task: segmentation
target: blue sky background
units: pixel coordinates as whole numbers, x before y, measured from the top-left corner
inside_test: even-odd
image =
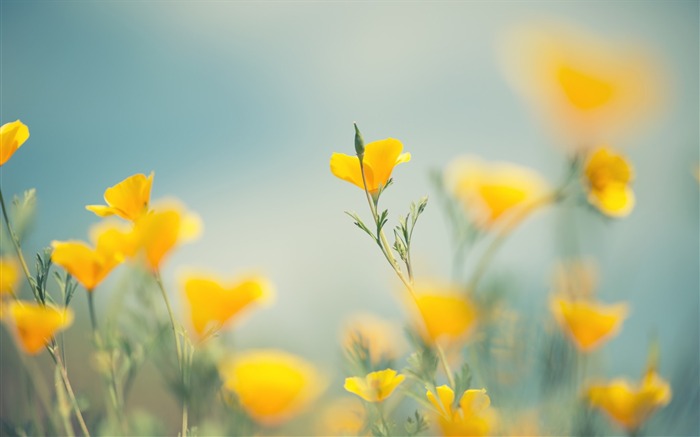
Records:
[[[643,369],[649,332],[658,331],[663,353],[662,373],[670,376],[690,358],[699,360],[699,237],[698,182],[692,175],[699,161],[698,2],[362,2],[1,2],[0,119],[4,123],[19,118],[30,127],[31,138],[1,171],[2,190],[7,196],[35,186],[39,201],[38,218],[26,251],[31,252],[57,239],[87,238],[87,228],[98,220],[83,206],[101,202],[104,189],[134,173],[155,171],[153,198],[176,196],[201,215],[206,229],[200,241],[183,247],[166,263],[165,281],[175,294],[177,273],[185,266],[205,269],[230,277],[252,270],[267,273],[277,286],[277,304],[251,315],[236,336],[243,347],[281,347],[310,357],[330,367],[338,363],[337,332],[344,317],[359,309],[400,320],[406,316],[394,297],[399,285],[379,253],[342,212],[353,209],[367,217],[362,191],[331,176],[328,161],[334,151],[352,153],[352,122],[357,120],[367,141],[391,136],[402,140],[414,161],[395,170],[395,183],[384,199],[394,218],[423,194],[434,194],[427,173],[463,153],[530,166],[554,182],[560,178],[565,156],[504,78],[496,48],[498,40],[510,27],[544,17],[571,23],[614,41],[634,41],[646,45],[668,77],[667,104],[663,115],[631,136],[624,145],[636,169],[637,206],[629,218],[608,224],[588,214],[581,217],[584,253],[598,260],[601,270],[600,296],[605,301],[630,300],[632,311],[620,335],[605,346],[605,373],[636,378]],[[528,221],[502,248],[493,271],[506,271],[517,280],[514,293],[524,307],[545,313],[555,255],[556,211],[545,211]],[[449,235],[437,201],[432,202],[417,228],[414,251],[419,276],[447,277],[450,257]],[[97,295],[98,305],[107,305],[109,294]]]

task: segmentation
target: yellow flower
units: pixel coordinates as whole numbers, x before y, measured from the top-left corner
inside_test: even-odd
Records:
[[[52,262],[62,267],[67,271],[90,292],[100,284],[115,267],[124,261],[126,257],[133,255],[135,248],[133,236],[130,232],[115,224],[104,223],[94,227],[91,231],[91,239],[96,243],[94,248],[81,241],[52,241],[53,252],[51,256]]]
[[[69,327],[73,320],[73,314],[70,308],[59,309],[49,306],[45,306],[31,302],[13,301],[9,303],[9,319],[5,318],[11,324],[15,331],[19,342],[25,352],[32,355],[40,352],[43,347],[47,344],[56,333]]]
[[[377,363],[387,359],[397,359],[406,345],[402,341],[400,329],[396,324],[389,322],[371,314],[356,314],[348,320],[345,327],[342,341],[346,348],[352,347],[352,344],[361,343],[368,347],[369,357],[372,363]]]
[[[148,177],[143,174],[136,174],[129,177],[115,185],[105,190],[104,197],[107,206],[101,205],[89,205],[85,208],[101,217],[116,215],[130,221],[135,221],[148,212],[151,189],[154,175],[153,171]]]
[[[317,423],[317,435],[322,436],[355,436],[360,435],[365,425],[366,417],[366,412],[364,407],[359,399],[355,397],[343,397],[331,402],[322,412]]]
[[[201,233],[201,223],[199,217],[191,213],[186,213],[180,205],[172,204],[146,214],[135,223],[134,233],[138,246],[145,255],[145,262],[150,269],[157,271],[165,258],[178,244],[195,239]]]
[[[403,145],[398,139],[389,138],[373,142],[366,145],[363,160],[363,164],[367,189],[370,193],[375,194],[381,187],[385,186],[391,175],[393,170],[396,165],[410,161],[411,157],[410,153],[402,153]],[[362,174],[358,157],[339,153],[335,153],[331,156],[330,165],[331,172],[337,177],[364,189]]]
[[[193,326],[197,334],[201,336],[207,332],[207,328],[220,329],[234,319],[237,315],[248,307],[258,303],[262,303],[269,300],[272,294],[272,285],[264,278],[257,276],[246,277],[232,284],[222,285],[220,281],[203,276],[197,275],[184,278],[184,291],[190,307],[190,312]]]
[[[495,413],[490,407],[490,399],[485,389],[474,389],[466,390],[461,397],[457,408],[453,407],[455,395],[453,390],[445,384],[436,388],[437,396],[430,391],[426,391],[427,398],[439,413],[439,424],[445,436],[480,436],[489,435],[493,430],[495,422]]]
[[[14,294],[20,277],[19,267],[16,261],[12,258],[4,257],[0,257],[0,297],[1,297],[7,294],[11,295]]]
[[[514,30],[505,41],[506,72],[513,84],[547,121],[557,134],[563,136],[577,147],[587,148],[602,140],[612,138],[626,129],[637,126],[660,106],[660,81],[656,63],[636,47],[625,47],[576,29],[548,23],[537,23],[537,25]]]
[[[383,401],[390,396],[393,392],[404,380],[405,376],[397,373],[395,370],[389,369],[372,372],[363,377],[349,377],[345,379],[344,389],[349,392],[355,394],[368,402],[374,403]]]
[[[609,148],[601,147],[591,153],[588,158],[584,170],[586,182],[589,190],[588,200],[607,216],[622,217],[628,215],[633,208],[635,201],[634,193],[628,185],[633,178],[633,170],[631,166],[622,155],[617,154]]]
[[[607,384],[595,385],[590,387],[587,394],[590,404],[603,410],[613,420],[630,432],[634,432],[653,414],[655,410],[666,405],[670,402],[672,394],[669,384],[655,372],[649,370],[639,385],[635,385],[624,379],[615,379]]]
[[[430,344],[438,343],[457,344],[466,341],[477,324],[477,309],[475,304],[456,287],[447,285],[424,282],[416,282],[415,287],[416,300],[408,304],[417,307],[416,317],[418,324],[418,328],[426,342]]]
[[[23,124],[20,120],[16,120],[16,121],[4,124],[0,128],[0,166],[4,165],[23,144],[30,136],[29,131],[27,126]]]
[[[581,351],[586,352],[593,350],[605,341],[615,335],[619,330],[623,321],[628,315],[628,306],[624,303],[606,305],[588,300],[571,300],[563,298],[554,298],[551,302],[551,309],[556,319],[559,324]]]
[[[548,185],[539,174],[530,169],[512,164],[495,162],[491,163],[484,162],[477,158],[467,156],[458,158],[451,162],[444,174],[444,180],[445,186],[463,206],[470,217],[476,225],[482,228],[489,228],[501,222],[503,218],[524,207],[544,197],[547,193]]]
[[[258,350],[244,353],[225,363],[219,369],[226,389],[236,394],[243,409],[257,422],[264,425],[277,425],[292,418],[300,413],[321,394],[327,383],[314,366],[301,358],[285,352],[276,350]]]

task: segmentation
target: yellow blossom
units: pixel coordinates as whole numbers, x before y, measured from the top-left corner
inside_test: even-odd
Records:
[[[67,271],[84,287],[90,292],[101,283],[114,268],[124,261],[126,257],[133,255],[135,247],[132,233],[118,225],[110,223],[103,223],[92,228],[91,237],[95,244],[94,248],[81,241],[52,241],[53,252],[51,256],[52,262],[62,267]]]
[[[453,390],[445,384],[436,388],[437,396],[430,391],[426,391],[427,398],[439,413],[439,422],[444,436],[482,436],[492,434],[495,423],[495,413],[490,407],[490,399],[485,389],[474,389],[466,390],[462,395],[457,407],[453,407],[455,395]]]
[[[465,156],[453,160],[444,172],[444,182],[446,187],[461,204],[476,225],[483,228],[489,228],[501,222],[503,218],[524,207],[544,197],[547,193],[548,185],[540,175],[533,170],[510,163],[486,162],[474,157]]]
[[[425,341],[431,344],[437,343],[456,344],[466,341],[477,324],[477,307],[465,294],[455,286],[420,281],[415,283],[415,292],[416,300],[406,303],[410,306],[417,309],[415,316],[419,330]]]
[[[590,405],[602,409],[613,420],[631,433],[635,432],[657,409],[666,405],[670,402],[672,394],[669,384],[654,371],[650,370],[646,374],[640,384],[634,384],[622,378],[615,379],[606,384],[593,385],[589,389],[587,394]]]
[[[0,128],[0,166],[4,165],[23,144],[30,136],[29,131],[27,126],[23,124],[20,120],[16,120],[16,121],[4,124]]]
[[[387,359],[394,359],[398,358],[405,346],[402,340],[400,328],[395,324],[373,315],[364,313],[353,315],[346,323],[343,335],[343,343],[347,349],[357,343],[364,344],[368,349],[369,353],[369,357],[372,363],[377,363]]]
[[[557,135],[561,136],[573,146],[580,148],[588,148],[605,139],[613,138],[625,130],[637,126],[660,107],[660,76],[657,70],[657,63],[652,60],[638,47],[621,45],[616,42],[602,39],[583,30],[545,22],[513,30],[505,40],[504,49],[506,73],[514,85],[545,119]]]
[[[634,194],[629,185],[633,177],[633,170],[631,166],[623,156],[618,154],[606,147],[601,147],[592,152],[587,159],[584,170],[586,184],[589,190],[588,199],[590,203],[594,205],[603,213],[609,216],[620,217],[628,215],[633,208],[635,201]]]
[[[396,165],[410,161],[411,157],[410,153],[402,153],[403,145],[398,139],[388,138],[367,144],[364,151],[363,164],[367,189],[370,193],[374,194],[387,183]],[[331,157],[330,164],[331,172],[337,177],[364,189],[362,174],[358,157],[335,152]]]
[[[364,407],[359,399],[355,397],[343,397],[333,401],[323,409],[316,426],[318,436],[356,436],[360,434],[365,426],[366,418],[366,412]]]
[[[33,302],[13,301],[8,304],[9,318],[5,316],[4,320],[10,324],[17,336],[19,343],[26,353],[33,355],[39,353],[42,349],[51,339],[56,333],[69,327],[73,320],[73,312],[68,308],[60,309],[49,306],[44,306]]]
[[[325,379],[313,365],[301,358],[283,351],[273,350],[257,350],[244,353],[221,365],[220,370],[225,389],[236,394],[242,408],[258,423],[269,426],[281,424],[299,414],[322,393],[326,386]]]
[[[146,265],[156,272],[165,258],[178,244],[195,239],[201,233],[201,223],[199,217],[194,214],[185,212],[183,208],[176,204],[171,204],[150,212],[136,221],[134,230],[135,240],[139,248],[144,253]]]
[[[349,377],[345,379],[344,389],[349,392],[355,394],[368,402],[374,403],[383,401],[390,396],[393,392],[404,380],[405,376],[397,373],[395,370],[389,369],[372,372],[363,377]]]
[[[7,294],[15,294],[17,285],[20,277],[20,273],[18,263],[12,258],[4,257],[0,257],[0,297],[1,297]]]
[[[190,313],[193,326],[198,335],[206,334],[208,328],[219,329],[229,323],[249,306],[268,301],[272,294],[272,286],[267,279],[259,276],[251,276],[243,278],[231,284],[223,284],[219,281],[202,275],[195,275],[184,278],[184,292],[190,307]]]
[[[101,217],[116,215],[130,221],[135,221],[148,212],[151,189],[154,175],[153,171],[148,177],[143,174],[136,174],[127,178],[115,185],[105,190],[104,197],[107,206],[103,205],[89,205],[85,208]]]
[[[558,323],[581,351],[587,352],[593,350],[605,341],[615,335],[620,329],[623,321],[628,315],[628,306],[624,303],[608,305],[585,299],[571,300],[563,297],[551,299],[551,309]]]

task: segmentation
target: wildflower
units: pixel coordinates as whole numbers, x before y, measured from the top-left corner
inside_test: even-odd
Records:
[[[505,43],[506,72],[513,84],[559,134],[574,142],[577,147],[589,148],[603,139],[612,138],[630,127],[636,127],[659,107],[660,83],[656,63],[636,47],[625,47],[573,28],[539,22],[537,27],[522,28],[511,32]]]
[[[366,419],[366,412],[360,400],[355,397],[343,397],[333,401],[323,410],[317,424],[318,435],[325,436],[355,436],[360,435],[365,425]]]
[[[346,348],[350,347],[354,344],[364,344],[368,349],[370,361],[375,364],[385,360],[397,359],[405,345],[402,341],[402,337],[398,326],[371,314],[357,314],[347,321],[342,341]]]
[[[605,341],[615,335],[619,330],[623,321],[627,316],[629,307],[624,303],[606,305],[586,299],[571,300],[566,298],[554,298],[551,302],[551,309],[556,319],[559,324],[581,351],[586,352],[593,350]]]
[[[446,169],[444,175],[445,185],[465,209],[469,216],[477,226],[487,229],[501,222],[503,218],[545,196],[547,192],[547,184],[539,174],[530,169],[507,163],[488,163],[474,157],[462,157],[454,160]]]
[[[615,379],[606,384],[593,385],[588,389],[587,396],[591,405],[601,409],[613,420],[628,431],[632,435],[636,435],[636,432],[643,424],[657,409],[666,405],[670,402],[672,394],[669,384],[653,370],[650,369],[643,378],[640,384],[636,385],[624,379]]]
[[[417,282],[415,288],[416,297],[415,304],[417,308],[416,318],[418,322],[418,327],[424,339],[431,344],[442,342],[455,344],[465,341],[470,335],[477,323],[477,309],[474,303],[456,288],[448,285],[434,284],[423,282]]]
[[[278,350],[258,350],[244,353],[232,360],[223,364],[220,368],[221,377],[224,382],[224,388],[236,394],[243,409],[257,422],[264,425],[278,425],[301,413],[325,388],[326,383],[315,367],[300,357]]]
[[[453,406],[455,395],[453,390],[445,384],[436,388],[437,396],[430,391],[426,391],[427,398],[439,413],[439,424],[445,436],[482,436],[492,434],[495,423],[495,414],[490,407],[490,399],[485,389],[473,389],[467,390],[462,394],[457,407]]]
[[[151,189],[154,175],[153,171],[148,177],[143,174],[136,174],[127,178],[115,185],[105,190],[104,197],[107,206],[103,205],[89,205],[85,208],[101,217],[116,215],[130,221],[136,221],[148,212]]]
[[[219,281],[203,276],[189,276],[184,279],[184,291],[190,307],[190,312],[193,326],[197,334],[201,336],[206,333],[208,327],[221,328],[232,321],[237,315],[248,307],[258,303],[263,303],[271,298],[272,286],[266,279],[258,276],[250,276],[231,284],[222,285]]]
[[[634,194],[628,185],[633,177],[633,169],[623,156],[618,154],[606,147],[601,147],[591,153],[588,158],[585,167],[585,176],[586,184],[589,190],[588,199],[590,203],[594,205],[603,213],[609,216],[620,217],[628,215],[631,211],[635,202]]]
[[[65,329],[70,326],[73,320],[73,314],[69,307],[60,309],[50,306],[46,306],[31,302],[13,301],[8,304],[9,318],[4,319],[10,323],[17,335],[19,343],[26,353],[33,355],[39,353],[44,346],[49,343],[52,337],[58,332]]]
[[[349,377],[345,379],[344,389],[349,392],[355,394],[368,402],[376,403],[381,402],[388,398],[393,392],[404,380],[405,376],[397,373],[395,370],[389,369],[372,372],[363,377]]]
[[[16,120],[16,121],[4,124],[0,128],[0,166],[4,165],[23,144],[30,136],[29,131],[27,126],[23,124],[20,120]]]
[[[376,194],[381,188],[385,187],[396,165],[410,161],[411,157],[410,153],[402,153],[403,145],[398,139],[388,138],[383,140],[376,141],[365,145],[364,154],[362,162],[367,189],[372,194]],[[331,156],[330,165],[331,172],[337,177],[364,189],[364,187],[359,157],[339,153],[335,153]]]
[[[172,204],[146,214],[135,223],[134,233],[138,246],[144,254],[147,266],[152,270],[157,271],[165,257],[180,243],[190,241],[196,238],[201,231],[201,223],[198,216],[184,211],[180,205]]]
[[[14,259],[6,257],[0,257],[0,298],[6,294],[13,295],[19,281],[19,267],[17,263]]]
[[[91,291],[101,283],[113,269],[124,261],[126,257],[133,255],[135,248],[133,237],[130,231],[125,230],[121,227],[110,223],[104,223],[92,228],[91,237],[95,244],[94,248],[81,241],[52,241],[53,252],[51,256],[52,262],[62,267],[72,275],[86,290]]]

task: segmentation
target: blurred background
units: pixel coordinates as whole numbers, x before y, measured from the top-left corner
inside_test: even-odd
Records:
[[[619,335],[604,346],[606,375],[636,378],[643,372],[650,333],[657,333],[662,351],[661,371],[679,394],[684,386],[697,387],[700,355],[699,294],[698,122],[699,32],[697,2],[380,2],[1,2],[0,122],[21,119],[30,128],[31,138],[1,171],[2,190],[8,197],[36,187],[38,200],[37,218],[24,250],[29,255],[57,240],[87,239],[88,228],[99,220],[83,206],[102,203],[104,189],[135,173],[155,172],[152,199],[175,195],[202,217],[205,232],[196,243],[183,246],[165,263],[164,278],[180,314],[184,311],[176,277],[183,268],[203,269],[230,278],[251,271],[266,273],[276,285],[277,303],[254,313],[231,334],[238,348],[279,347],[310,358],[327,370],[334,381],[330,390],[341,391],[343,377],[338,333],[347,315],[364,310],[401,322],[407,315],[396,295],[400,284],[380,253],[342,211],[354,210],[369,219],[363,192],[331,175],[328,162],[333,152],[353,153],[353,120],[359,124],[367,141],[391,137],[400,139],[414,160],[395,169],[394,184],[382,199],[393,221],[422,195],[433,196],[416,229],[413,250],[418,277],[448,278],[452,256],[450,234],[428,174],[461,154],[476,154],[488,160],[510,161],[533,168],[555,184],[564,172],[567,156],[506,79],[498,41],[513,27],[544,19],[578,26],[602,38],[641,45],[656,61],[664,76],[664,108],[652,122],[637,126],[621,145],[635,167],[637,205],[630,217],[612,222],[584,212],[578,219],[584,255],[596,260],[600,269],[598,295],[606,302],[629,300],[632,312]],[[561,217],[554,208],[532,216],[504,245],[489,273],[510,275],[515,305],[547,317],[552,270],[557,258],[556,229]],[[85,356],[90,346],[85,292],[81,291],[74,301],[78,319],[67,335],[76,391],[100,394]],[[128,403],[163,417],[178,415],[176,405],[156,382],[138,384]],[[1,366],[3,383],[13,378],[15,353],[4,330]],[[676,435],[698,435],[698,417],[686,417],[665,430]],[[95,294],[99,313],[111,303],[109,285]],[[2,389],[2,415],[10,412],[13,394]],[[698,403],[697,390],[692,398],[672,401]],[[109,281],[116,285],[120,270]]]

